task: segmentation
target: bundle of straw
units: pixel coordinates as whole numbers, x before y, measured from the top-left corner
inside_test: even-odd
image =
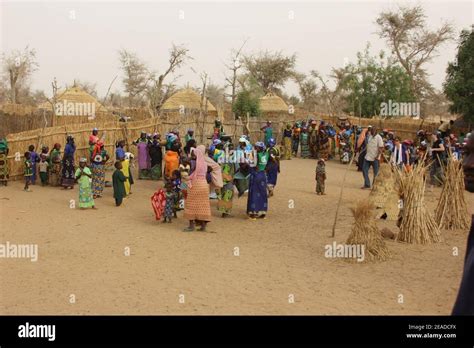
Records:
[[[396,169],[400,190],[400,197],[402,200],[401,216],[400,233],[398,234],[397,241],[415,244],[427,244],[440,242],[441,239],[439,227],[430,211],[427,210],[424,201],[424,196],[427,171],[428,166],[423,161],[409,171],[402,169]]]
[[[374,204],[378,211],[377,218],[386,215],[387,220],[397,220],[399,213],[398,201],[399,201],[397,186],[397,182],[396,181],[390,165],[387,163],[382,163],[374,183],[373,188],[370,193],[369,198]]]
[[[464,175],[461,161],[455,160],[451,155],[445,167],[443,166],[445,178],[440,198],[435,213],[435,218],[440,228],[451,230],[458,229],[469,229],[470,223],[464,193]]]
[[[365,245],[365,261],[386,260],[390,257],[390,253],[377,227],[375,218],[374,217],[374,206],[372,202],[368,201],[361,201],[353,208],[351,208],[355,221],[346,243],[352,245]]]

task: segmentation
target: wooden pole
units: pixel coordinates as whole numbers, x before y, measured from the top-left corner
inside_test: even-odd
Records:
[[[353,144],[352,148],[352,152],[353,154],[351,160],[348,165],[344,173],[343,180],[342,182],[338,200],[338,204],[337,204],[335,216],[332,228],[332,233],[331,237],[333,238],[335,237],[335,233],[338,216],[343,194],[344,187],[347,174],[348,171],[351,167],[353,163],[355,156],[354,149],[355,151],[355,144]]]

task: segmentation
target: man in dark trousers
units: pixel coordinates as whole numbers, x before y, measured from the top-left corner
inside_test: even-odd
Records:
[[[464,263],[464,270],[457,298],[452,313],[454,315],[474,315],[474,215],[472,216],[471,228],[468,236],[466,252]],[[465,187],[467,191],[474,193],[474,133],[471,133],[466,145],[463,166],[465,177]]]

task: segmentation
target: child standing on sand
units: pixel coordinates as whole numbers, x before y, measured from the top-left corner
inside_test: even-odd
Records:
[[[46,155],[42,154],[40,156],[40,163],[38,164],[39,170],[39,174],[41,181],[41,185],[44,186],[48,184],[48,173],[49,163],[48,163]]]
[[[114,195],[116,206],[120,206],[122,203],[123,199],[126,195],[125,182],[126,182],[128,178],[126,177],[122,171],[122,162],[120,161],[116,161],[114,166],[116,168],[112,176],[113,187]]]
[[[24,174],[25,182],[24,191],[28,192],[32,192],[29,188],[30,182],[31,184],[31,179],[33,172],[33,166],[31,160],[31,156],[30,152],[25,152],[24,155],[25,159],[24,164]]]
[[[319,159],[317,163],[316,172],[316,193],[319,195],[325,195],[324,190],[325,192],[325,184],[326,176],[325,163],[324,159]]]
[[[177,195],[175,191],[172,183],[169,182],[165,184],[165,204],[163,217],[163,223],[167,222],[171,224],[172,217],[176,217],[176,212],[175,207],[177,199]]]

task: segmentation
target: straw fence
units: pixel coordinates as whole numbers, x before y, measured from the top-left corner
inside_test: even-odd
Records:
[[[34,129],[46,127],[61,126],[80,123],[94,124],[95,123],[101,124],[105,122],[111,122],[118,121],[121,116],[126,116],[135,121],[142,120],[150,118],[150,114],[147,110],[141,109],[126,109],[113,113],[109,111],[97,111],[94,119],[90,120],[88,116],[53,116],[51,111],[30,108],[20,109],[17,110],[29,111],[23,113],[19,112],[15,112],[16,108],[9,108],[3,105],[0,109],[0,138],[8,134],[21,132]]]
[[[59,143],[63,151],[67,135],[74,135],[76,146],[76,161],[81,157],[88,157],[88,151],[89,147],[88,140],[93,128],[98,127],[100,137],[105,133],[105,147],[112,159],[115,159],[115,143],[120,140],[126,140],[126,149],[136,155],[136,147],[131,143],[139,137],[141,132],[153,133],[157,132],[163,135],[170,130],[177,129],[183,137],[189,128],[194,129],[198,143],[209,143],[213,132],[215,116],[200,117],[198,112],[183,116],[178,113],[168,114],[166,119],[157,117],[128,122],[111,121],[106,117],[82,123],[76,123],[75,117],[69,117],[72,122],[66,122],[68,117],[61,117],[63,124],[53,127],[44,127],[44,122],[37,128],[32,130],[9,134],[7,138],[10,151],[8,157],[10,172],[10,178],[17,179],[23,175],[23,155],[30,145],[34,145],[38,153],[43,145],[47,145],[51,150],[55,143]],[[262,139],[263,134],[260,130],[266,120],[272,120],[276,140],[280,143],[282,130],[287,123],[292,123],[299,120],[308,118],[308,114],[298,111],[292,115],[282,112],[269,113],[261,118],[249,120],[248,125],[250,140],[254,141]],[[404,138],[413,138],[420,126],[421,120],[389,120],[361,119],[360,124],[364,126],[371,125],[381,129],[386,128],[391,129]],[[245,126],[241,120],[228,119],[223,122],[224,132],[232,137],[235,143],[245,131]],[[337,123],[337,118],[312,114],[312,117],[325,120],[332,123]],[[438,125],[425,122],[422,128],[433,130]],[[359,124],[359,118],[349,118],[352,124]]]

